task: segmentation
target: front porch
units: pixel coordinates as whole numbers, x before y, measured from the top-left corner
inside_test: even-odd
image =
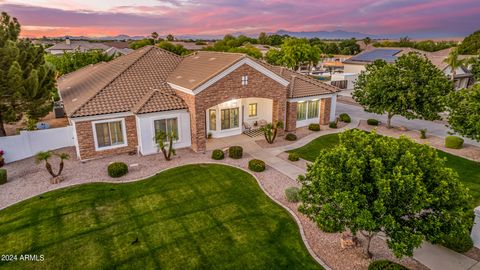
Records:
[[[254,132],[262,126],[272,121],[273,117],[273,102],[271,99],[261,98],[242,98],[240,99],[233,99],[229,101],[221,103],[207,109],[206,114],[206,122],[207,138],[220,138],[234,136],[242,134],[244,132],[248,133],[252,138],[259,132]]]

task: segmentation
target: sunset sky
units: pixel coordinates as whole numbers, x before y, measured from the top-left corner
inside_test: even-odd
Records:
[[[101,36],[122,34],[133,35],[147,35],[156,30],[161,36],[170,33],[177,35],[193,34],[200,35],[214,35],[238,32],[250,33],[273,32],[282,29],[293,31],[341,30],[360,32],[371,34],[397,34],[452,37],[464,36],[480,28],[480,0],[292,0],[138,0],[94,0],[0,0],[0,9],[18,18],[22,26],[22,36],[34,37],[76,35]]]

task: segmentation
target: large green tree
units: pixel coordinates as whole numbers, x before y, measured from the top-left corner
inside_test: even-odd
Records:
[[[444,111],[446,102],[445,98],[453,89],[453,83],[437,68],[426,58],[416,53],[410,53],[401,56],[393,64],[389,64],[382,60],[378,60],[371,64],[367,65],[366,70],[360,74],[356,82],[353,97],[357,102],[363,106],[366,111],[381,114],[387,114],[387,126],[391,128],[391,120],[393,116],[400,115],[410,119],[419,118],[429,120],[435,120],[440,119],[439,113]]]
[[[52,105],[51,99],[55,86],[54,71],[45,63],[43,47],[39,46],[35,46],[28,40],[19,40],[18,36],[20,32],[20,25],[16,19],[10,17],[7,13],[2,12],[0,20],[0,136],[6,136],[4,123],[17,121],[25,115],[30,120],[35,121],[49,113]]]
[[[135,50],[136,49],[142,48],[142,47],[150,45],[154,45],[155,44],[155,40],[152,38],[145,38],[145,39],[133,41],[133,42],[129,44],[129,46],[130,48]]]
[[[255,58],[261,58],[262,54],[259,49],[250,44],[256,44],[258,40],[242,35],[236,37],[232,35],[226,35],[223,39],[216,42],[211,46],[209,46],[202,50],[211,51],[216,51],[238,53],[244,53]]]
[[[179,45],[181,44],[176,45],[170,42],[166,41],[162,41],[156,45],[158,46],[158,47],[176,54],[179,55],[186,55],[190,53],[191,52],[184,47],[185,46]]]
[[[444,63],[448,64],[451,70],[450,79],[453,81],[455,78],[456,74],[456,70],[461,67],[465,64],[467,59],[460,59],[459,56],[459,52],[458,48],[453,48],[450,52],[448,56],[444,59]]]
[[[449,96],[449,103],[448,109],[449,113],[448,120],[450,127],[456,132],[464,136],[480,142],[480,84],[478,84],[469,89],[463,89],[453,92]]]
[[[459,47],[459,53],[462,54],[476,55],[480,54],[480,30],[478,30],[465,38],[462,42]]]
[[[439,157],[436,150],[426,145],[420,145],[405,137],[398,139],[380,136],[373,132],[369,133],[358,130],[350,130],[340,134],[340,145],[335,148],[321,151],[315,162],[308,167],[306,175],[298,177],[302,187],[300,193],[302,203],[299,210],[313,220],[321,229],[331,232],[342,232],[348,229],[354,234],[361,233],[366,239],[364,255],[371,258],[370,241],[378,232],[383,232],[387,238],[387,244],[396,256],[411,256],[414,248],[419,247],[424,240],[440,244],[444,238],[467,233],[472,225],[471,210],[471,199],[466,188],[460,183],[457,173],[445,165],[445,160]]]
[[[290,38],[286,38],[283,43],[280,51],[275,50],[277,49],[272,49],[267,53],[266,58],[267,62],[274,64],[279,64],[284,65],[292,69],[297,70],[300,66],[305,65],[316,65],[320,59],[321,55],[321,50],[316,46],[311,45],[309,41],[306,39]]]
[[[65,53],[61,55],[54,55],[48,54],[44,57],[48,63],[52,64],[55,69],[58,76],[69,73],[91,64],[95,64],[101,62],[107,62],[111,60],[116,56],[112,55],[109,55],[101,51],[94,50],[96,51],[84,52],[79,52]]]

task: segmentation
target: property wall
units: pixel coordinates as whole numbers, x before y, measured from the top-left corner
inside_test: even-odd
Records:
[[[72,126],[67,126],[67,127],[47,129],[46,130],[28,131],[21,131],[19,135],[3,137],[0,137],[0,149],[5,151],[4,157],[7,163],[12,162],[30,157],[41,151],[53,150],[65,147],[74,146],[74,130]]]
[[[273,100],[272,108],[272,120],[278,120],[285,121],[286,99],[286,88],[279,83],[246,64],[244,64],[207,88],[194,96],[180,91],[176,91],[178,95],[184,99],[189,108],[191,118],[192,144],[193,151],[205,151],[206,147],[206,113],[207,109],[221,103],[235,99],[256,97],[265,98]],[[242,85],[242,76],[248,75],[248,85]]]
[[[100,120],[117,119],[124,119],[125,123],[127,142],[127,146],[120,147],[111,149],[99,150],[97,151],[95,148],[95,142],[93,130],[92,126],[92,122],[98,121],[99,119],[94,120],[78,121],[74,121],[78,143],[78,151],[80,160],[85,160],[118,154],[125,153],[137,150],[138,142],[137,135],[136,120],[134,115],[129,115],[131,116],[119,117],[103,118]]]
[[[190,121],[189,113],[185,110],[178,110],[180,111],[156,112],[158,113],[141,114],[136,116],[138,130],[139,146],[139,150],[142,155],[146,155],[153,154],[158,152],[158,148],[154,140],[155,135],[154,122],[155,120],[171,118],[177,118],[178,128],[178,135],[179,139],[173,144],[175,149],[183,148],[191,146]]]
[[[344,63],[344,73],[346,73],[359,74],[366,69],[365,66],[365,65],[352,64]]]
[[[357,80],[359,73],[335,73],[337,74],[332,74],[331,79],[333,81],[339,81],[346,80],[347,82],[347,86],[345,90],[353,90],[354,88],[355,81]]]

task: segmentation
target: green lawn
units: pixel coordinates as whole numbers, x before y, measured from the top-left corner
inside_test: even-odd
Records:
[[[321,269],[308,253],[300,237],[298,226],[288,212],[273,202],[262,192],[254,178],[242,170],[221,165],[188,165],[163,172],[145,180],[126,184],[87,184],[54,191],[30,199],[0,211],[1,254],[31,254],[44,255],[44,262],[0,262],[0,269],[218,269]]]
[[[470,190],[470,192],[474,199],[475,206],[480,205],[480,163],[472,161],[438,150],[439,156],[447,158],[447,166],[454,169],[458,172],[460,179]],[[313,162],[318,155],[319,150],[331,148],[338,144],[339,142],[338,134],[330,134],[319,137],[303,147],[288,151],[291,152],[295,152],[299,154],[301,158],[308,160]]]

